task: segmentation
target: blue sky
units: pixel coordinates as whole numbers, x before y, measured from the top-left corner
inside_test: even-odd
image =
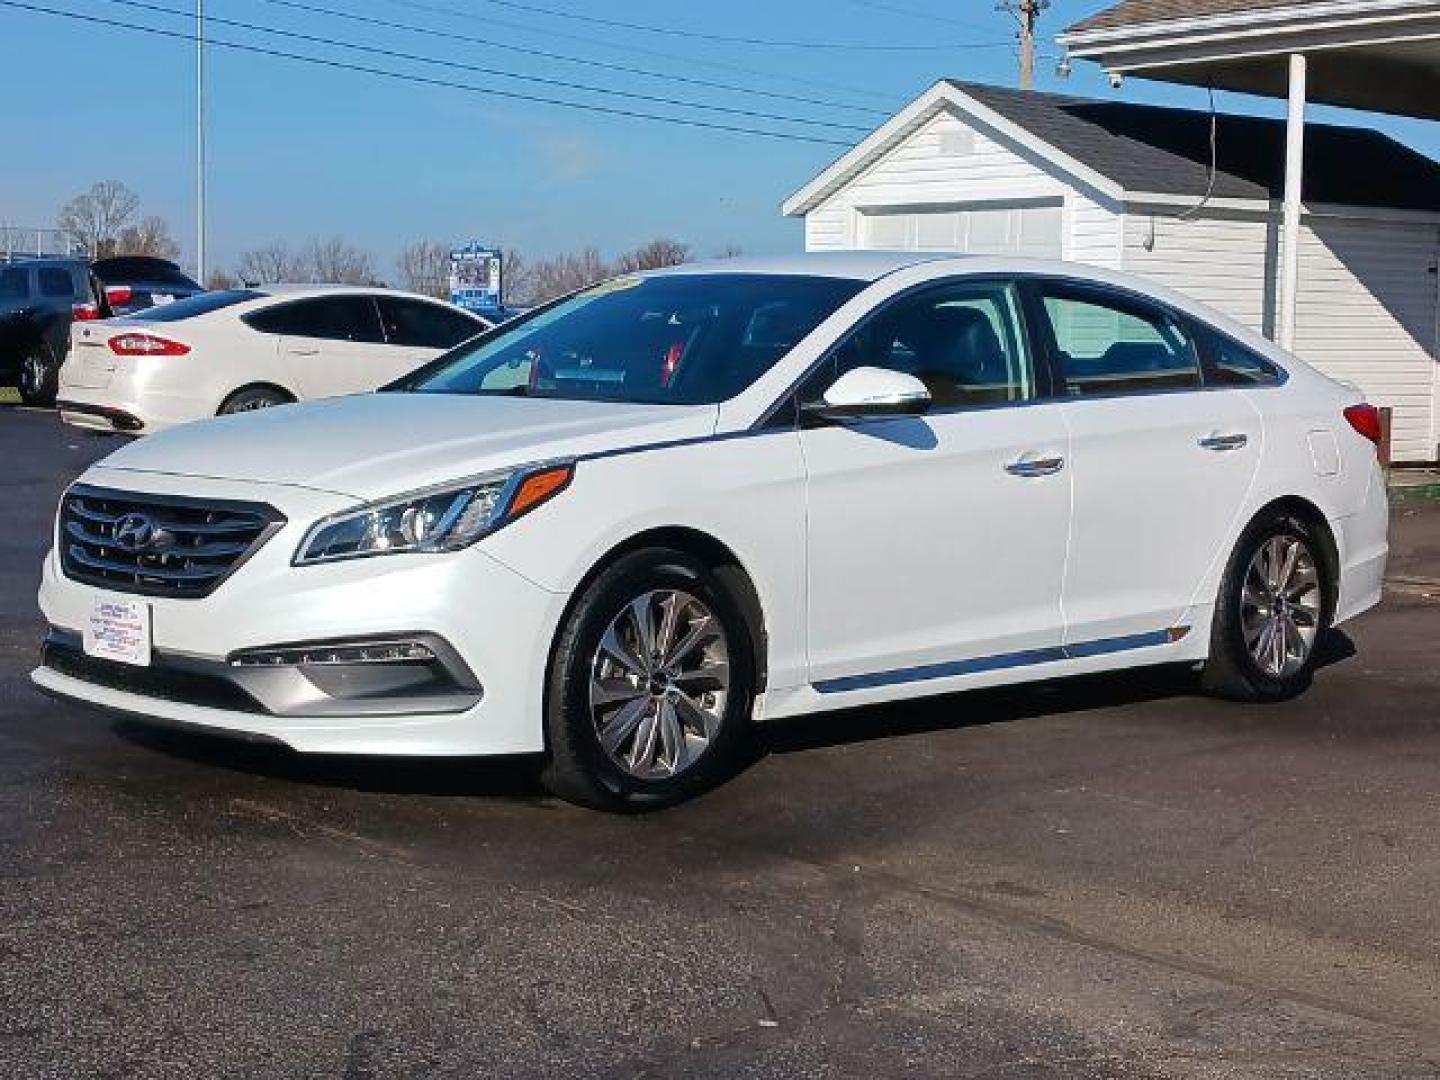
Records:
[[[799,224],[780,218],[779,203],[845,148],[630,120],[214,48],[210,57],[210,239],[212,264],[231,265],[242,250],[275,240],[337,234],[371,249],[382,272],[391,272],[394,253],[411,239],[482,239],[540,256],[592,244],[609,254],[662,234],[688,241],[703,255],[732,243],[755,253],[798,249]],[[765,47],[622,29],[516,9],[504,0],[298,0],[309,5],[432,30],[412,33],[295,9],[283,0],[208,0],[215,17],[520,74],[868,127],[943,76],[1014,85],[1013,22],[988,0],[727,0],[725,5],[667,0],[520,0],[572,14],[680,29],[688,34],[906,46],[892,51]],[[140,193],[143,211],[167,217],[189,256],[193,243],[193,45],[0,6],[8,106],[0,155],[0,224],[51,224],[59,204],[97,179],[119,179]],[[757,127],[782,127],[844,142],[864,132],[780,124],[565,90],[213,25],[211,36],[460,82]],[[1063,82],[1054,75],[1055,48],[1047,39],[1039,87],[1099,97],[1204,106],[1203,92],[1130,81],[1117,94],[1088,63]],[[822,100],[823,106],[740,94],[528,56],[446,37],[458,34],[697,79]],[[45,6],[189,33],[192,21],[107,0],[31,0]],[[1376,124],[1421,150],[1440,157],[1440,124],[1384,120]],[[1103,0],[1057,0],[1042,24],[1046,37],[1108,4]],[[1221,94],[1222,109],[1280,113],[1279,104]],[[1355,123],[1372,118],[1317,108],[1312,117]],[[143,0],[152,8],[194,11],[188,0]],[[885,8],[931,13],[926,19]]]

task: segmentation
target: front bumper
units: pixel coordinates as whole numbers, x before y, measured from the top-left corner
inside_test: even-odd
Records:
[[[76,647],[96,599],[108,591],[64,577],[54,551],[45,560],[39,601],[54,633],[32,681],[56,696],[159,722],[276,741],[300,751],[388,755],[471,755],[528,753],[543,750],[542,695],[549,648],[566,599],[519,576],[477,547],[446,555],[399,555],[306,567],[290,566],[290,558],[309,521],[355,504],[340,497],[301,489],[203,482],[145,474],[105,477],[106,486],[162,494],[183,481],[186,494],[259,498],[281,509],[290,520],[212,594],[202,599],[150,597],[153,664],[146,669],[89,659]],[[229,662],[240,652],[305,643],[400,637],[434,642],[448,679],[416,682],[396,672],[366,674],[359,685],[341,671],[308,674],[295,668],[239,668]]]

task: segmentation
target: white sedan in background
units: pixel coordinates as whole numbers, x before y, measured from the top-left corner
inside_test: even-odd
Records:
[[[491,327],[488,322],[462,309],[425,297],[387,289],[338,286],[272,286],[207,292],[130,316],[98,322],[78,321],[72,326],[70,351],[60,373],[57,407],[64,422],[86,428],[142,435],[200,418],[370,390],[393,380]]]
[[[1378,413],[1359,396],[1197,302],[1137,279],[1077,265],[1009,259],[854,253],[683,267],[618,279],[534,310],[378,393],[208,421],[130,444],[88,470],[64,495],[39,599],[51,629],[34,680],[52,694],[174,724],[275,741],[302,751],[397,755],[544,754],[546,784],[566,798],[607,809],[664,805],[697,793],[735,768],[754,722],[987,686],[1169,662],[1203,665],[1202,685],[1218,696],[1268,702],[1303,691],[1315,668],[1323,633],[1378,602],[1387,554],[1387,500],[1377,461]]]

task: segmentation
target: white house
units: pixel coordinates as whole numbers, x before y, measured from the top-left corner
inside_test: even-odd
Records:
[[[1023,253],[1077,260],[1137,273],[1182,290],[1273,337],[1276,319],[1286,136],[1283,121],[1017,91],[948,81],[939,83],[791,197],[784,205],[786,215],[805,217],[806,249],[890,248]],[[1396,461],[1436,461],[1440,429],[1440,375],[1436,365],[1440,322],[1440,165],[1379,133],[1357,128],[1307,125],[1295,351],[1320,369],[1361,387],[1373,403],[1394,409],[1393,454]]]

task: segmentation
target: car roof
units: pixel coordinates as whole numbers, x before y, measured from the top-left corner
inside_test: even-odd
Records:
[[[874,281],[898,270],[929,261],[964,257],[951,252],[872,251],[836,251],[767,256],[747,256],[694,262],[644,273],[684,274],[705,273],[818,276],[864,281]]]
[[[11,267],[32,268],[45,268],[58,267],[67,269],[88,267],[88,260],[78,257],[45,257],[43,258],[29,258],[17,259],[11,262],[0,262],[0,269],[6,269]]]
[[[240,286],[244,289],[278,299],[298,299],[317,296],[354,294],[369,295],[386,295],[420,300],[455,307],[443,300],[408,291],[381,286],[330,284],[277,283],[252,286]]]

